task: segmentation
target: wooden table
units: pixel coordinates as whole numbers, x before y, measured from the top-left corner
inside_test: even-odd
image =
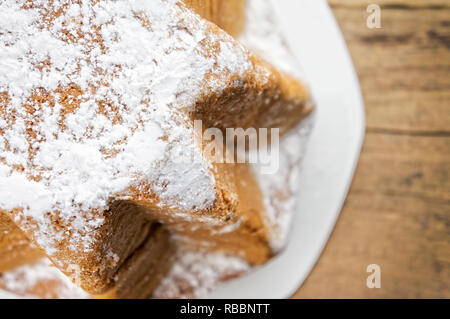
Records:
[[[392,298],[403,297],[407,298],[450,297],[450,0],[414,0],[404,1],[384,0],[329,0],[330,4],[342,29],[352,55],[360,80],[366,106],[367,120],[367,135],[352,187],[336,227],[318,263],[305,283],[293,297],[299,298],[362,298],[379,297]],[[381,5],[381,29],[369,29],[366,25],[366,8],[371,2]],[[370,264],[378,264],[381,268],[381,289],[369,289],[366,285],[366,267]]]

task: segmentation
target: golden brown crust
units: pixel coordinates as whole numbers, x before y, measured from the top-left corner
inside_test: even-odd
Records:
[[[243,31],[245,23],[245,14],[246,0],[182,0],[186,5],[204,18],[214,23],[234,37],[236,37]]]
[[[50,258],[54,263],[61,271],[74,281],[78,282],[83,289],[92,294],[101,294],[111,288],[114,283],[113,277],[127,259],[146,239],[154,222],[149,220],[145,212],[141,207],[129,202],[116,201],[111,203],[110,208],[106,211],[98,212],[104,216],[105,221],[99,229],[93,234],[94,238],[91,249],[74,251],[72,247],[74,243],[70,241],[70,237],[60,241],[56,251]],[[26,221],[25,234],[30,239],[37,245],[35,235],[33,231],[34,221],[30,220]],[[53,225],[63,228],[65,228],[61,221],[55,220]],[[7,211],[6,214],[11,217],[18,213],[16,211]]]
[[[248,73],[241,79],[230,79],[226,89],[222,91],[220,95],[212,94],[205,95],[203,99],[198,101],[192,115],[196,119],[201,119],[206,127],[216,127],[224,130],[228,128],[257,128],[279,128],[281,136],[285,134],[303,119],[312,113],[314,106],[308,88],[290,75],[279,72],[260,58],[252,56],[253,71]]]
[[[5,214],[0,211],[0,273],[5,272],[21,265],[35,262],[43,257],[44,253],[31,243],[20,228],[9,219]]]
[[[241,257],[251,264],[261,264],[267,261],[272,255],[270,244],[270,230],[264,220],[265,212],[262,201],[262,196],[259,186],[254,177],[249,164],[215,164],[214,175],[217,182],[216,187],[218,191],[217,198],[214,207],[204,211],[190,212],[182,212],[194,216],[214,219],[217,223],[204,222],[201,218],[188,220],[176,209],[172,209],[168,207],[163,210],[157,208],[148,192],[140,192],[133,195],[137,204],[147,211],[149,218],[159,221],[172,232],[179,241],[194,248],[201,248],[205,250],[220,251]]]

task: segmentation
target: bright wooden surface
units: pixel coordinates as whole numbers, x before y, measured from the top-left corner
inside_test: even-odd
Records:
[[[367,135],[354,181],[340,218],[324,252],[310,276],[294,297],[301,298],[349,298],[382,297],[388,298],[433,297],[450,297],[450,0],[412,0],[395,1],[329,0],[330,4],[342,29],[350,50],[361,82],[367,113]],[[366,25],[366,6],[371,3],[381,4],[382,29],[369,29]],[[368,289],[366,285],[366,267],[370,264],[378,264],[381,268],[381,289]]]

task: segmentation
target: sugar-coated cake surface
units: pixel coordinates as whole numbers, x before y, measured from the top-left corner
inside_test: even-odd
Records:
[[[58,210],[58,217],[71,229],[74,243],[84,242],[89,250],[89,232],[102,224],[102,215],[82,216],[92,209],[105,208],[109,199],[140,179],[155,181],[154,188],[161,200],[182,208],[204,208],[214,200],[214,180],[203,162],[175,164],[172,158],[183,152],[191,154],[196,152],[194,138],[187,129],[178,123],[177,107],[189,105],[204,88],[214,86],[217,90],[224,84],[219,81],[205,81],[205,74],[228,72],[244,73],[248,65],[243,49],[224,42],[217,59],[205,56],[202,46],[206,39],[204,22],[194,15],[181,15],[184,10],[171,1],[100,1],[94,5],[89,1],[35,1],[27,8],[28,1],[6,0],[0,4],[0,59],[3,71],[0,75],[1,108],[0,133],[0,208],[4,210],[21,209],[18,219],[31,217],[38,223],[41,235],[35,239],[50,255],[59,237],[46,213]],[[56,15],[57,10],[64,10],[66,14]],[[151,26],[146,26],[145,21],[152,21]]]
[[[0,75],[0,112],[14,112],[14,118],[6,116],[0,124],[0,210],[15,210],[16,221],[31,218],[37,222],[37,242],[50,255],[58,246],[58,240],[67,238],[67,230],[55,229],[53,218],[48,219],[48,212],[57,212],[56,217],[69,231],[73,250],[90,250],[91,233],[105,221],[101,211],[107,208],[111,197],[127,199],[124,190],[142,180],[152,181],[152,188],[163,205],[183,210],[208,208],[216,200],[215,181],[208,161],[179,163],[179,154],[200,152],[184,109],[208,91],[220,91],[230,83],[221,81],[221,73],[241,75],[252,69],[246,49],[223,33],[211,34],[204,21],[181,6],[176,5],[177,1],[93,1],[48,1],[33,1],[34,5],[26,10],[20,9],[27,2],[6,0],[0,7],[0,48],[0,63],[8,64],[11,71]],[[254,171],[264,196],[265,209],[274,231],[272,244],[279,250],[285,243],[291,217],[295,210],[295,183],[310,127],[309,120],[295,128],[283,138],[280,148],[280,171],[273,175],[259,175],[256,165]],[[174,267],[155,294],[156,297],[190,297],[203,295],[223,281],[248,271],[251,267],[240,258],[219,253],[192,252],[180,249]],[[241,40],[250,48],[284,72],[297,76],[298,66],[286,48],[267,1],[248,0],[247,24]],[[68,14],[48,16],[52,23],[42,18],[55,3]],[[204,54],[207,41],[220,43],[217,55]],[[214,219],[204,216],[203,221],[214,223]],[[270,47],[265,43],[268,39],[277,45]],[[20,22],[24,29],[13,28]],[[232,230],[240,224],[223,228]],[[16,196],[20,188],[22,195]]]
[[[230,36],[174,0],[143,1],[73,0],[7,0],[0,3],[0,60],[5,71],[0,76],[0,212],[8,214],[37,244],[58,267],[76,280],[81,278],[83,288],[93,293],[104,293],[112,284],[114,273],[147,236],[149,228],[143,209],[125,201],[144,194],[150,205],[179,210],[180,214],[171,217],[183,216],[183,211],[203,211],[216,203],[216,183],[211,163],[205,160],[197,138],[194,134],[189,113],[196,103],[212,93],[217,96],[237,78],[254,68],[248,51]],[[259,68],[257,76],[264,83],[268,82],[264,68]],[[193,218],[187,213],[187,222]]]

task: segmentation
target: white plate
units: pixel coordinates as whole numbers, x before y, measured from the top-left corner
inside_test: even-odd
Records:
[[[320,255],[337,220],[352,179],[364,137],[365,125],[364,107],[358,80],[347,48],[340,30],[330,9],[325,0],[279,0],[273,2],[281,21],[284,32],[293,51],[301,62],[317,103],[317,118],[304,162],[300,184],[298,188],[299,204],[297,213],[293,220],[292,234],[287,249],[271,262],[248,275],[224,285],[206,298],[286,298],[294,294],[306,278]]]

